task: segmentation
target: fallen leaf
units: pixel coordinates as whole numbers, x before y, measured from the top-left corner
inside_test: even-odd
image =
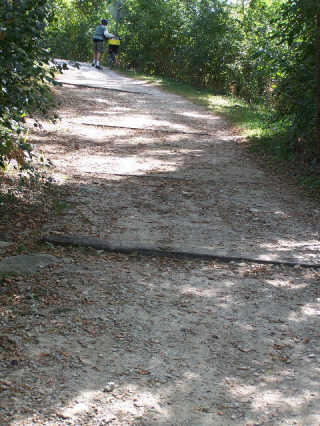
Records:
[[[149,375],[150,373],[150,371],[146,370],[142,370],[144,369],[138,371],[138,373],[142,375]]]

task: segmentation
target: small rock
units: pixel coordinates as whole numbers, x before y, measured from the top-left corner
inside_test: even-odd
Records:
[[[107,383],[103,390],[103,392],[113,392],[115,388],[115,384],[114,382],[111,382]]]

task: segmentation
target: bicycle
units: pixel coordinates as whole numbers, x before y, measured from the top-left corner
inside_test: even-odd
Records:
[[[110,67],[111,70],[116,61],[116,56],[118,53],[120,45],[120,38],[116,37],[118,38],[113,38],[108,40],[108,53],[107,62]]]

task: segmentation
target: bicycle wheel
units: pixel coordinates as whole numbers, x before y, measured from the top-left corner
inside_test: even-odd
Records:
[[[115,62],[115,55],[114,53],[110,53],[108,57],[108,64],[110,67],[111,68],[112,68]]]

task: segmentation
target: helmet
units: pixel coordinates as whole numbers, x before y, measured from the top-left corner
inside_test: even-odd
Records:
[[[103,25],[107,25],[108,23],[109,22],[105,19],[102,19],[101,24]]]

